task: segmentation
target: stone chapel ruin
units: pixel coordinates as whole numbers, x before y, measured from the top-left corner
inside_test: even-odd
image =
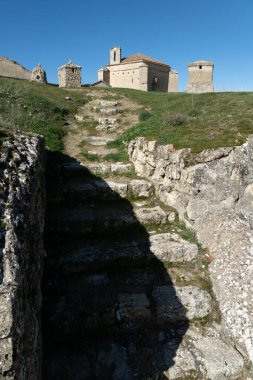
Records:
[[[122,58],[120,47],[113,47],[110,51],[110,63],[105,67],[101,68],[98,72],[98,81],[109,85],[112,87],[129,88],[146,91],[174,92],[178,92],[178,71],[172,71],[170,66],[168,64],[147,56],[141,53],[134,54],[125,58]]]
[[[47,82],[47,78],[46,73],[42,66],[39,63],[38,66],[33,69],[31,77],[31,80],[34,81],[46,84]]]

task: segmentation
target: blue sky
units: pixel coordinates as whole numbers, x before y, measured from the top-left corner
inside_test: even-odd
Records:
[[[167,63],[179,72],[181,92],[185,89],[187,82],[187,63],[200,59],[214,61],[215,65],[214,81],[216,89],[221,91],[238,90],[253,91],[253,0],[131,0],[125,1],[105,0],[33,0],[0,0],[0,55],[14,59],[30,70],[40,62],[46,70],[49,81],[57,83],[57,68],[71,59],[83,67],[83,84],[97,81],[97,70],[109,62],[109,49],[113,46],[121,46],[125,56],[140,52]]]

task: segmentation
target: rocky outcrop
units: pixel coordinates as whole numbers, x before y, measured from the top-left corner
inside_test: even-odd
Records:
[[[42,137],[33,135],[24,136],[17,135],[3,140],[5,140],[0,147],[0,199],[1,221],[0,231],[1,265],[0,304],[0,378],[23,380],[29,380],[40,379],[41,371],[41,348],[40,315],[41,302],[40,283],[42,270],[43,242],[42,237],[43,231],[44,175],[44,146]]]
[[[154,141],[148,141],[144,138],[138,138],[129,144],[129,156],[135,167],[137,174],[153,182],[156,193],[164,203],[175,208],[178,212],[181,219],[185,221],[188,227],[195,231],[199,241],[207,248],[207,258],[210,262],[209,270],[214,292],[219,303],[222,317],[222,333],[248,361],[252,374],[253,352],[253,320],[252,316],[253,308],[251,291],[252,287],[253,263],[252,245],[253,237],[253,140],[251,136],[243,146],[228,148],[210,149],[196,155],[192,155],[189,149],[175,150],[172,145],[160,145]]]

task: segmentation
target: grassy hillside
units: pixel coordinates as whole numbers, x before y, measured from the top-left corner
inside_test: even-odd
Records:
[[[62,137],[64,133],[64,124],[66,124],[65,116],[75,113],[79,104],[83,104],[87,100],[84,96],[84,92],[60,89],[56,87],[42,85],[37,83],[33,83],[23,80],[15,80],[4,78],[0,78],[0,127],[1,131],[12,132],[18,130],[25,132],[34,132],[44,135],[48,147],[53,150],[62,150]],[[66,100],[65,97],[71,97],[71,100]]]
[[[112,91],[125,95],[138,102],[143,106],[143,112],[140,113],[140,122],[125,133],[121,137],[117,142],[111,144],[110,146],[121,147],[123,141],[128,141],[138,136],[144,136],[150,139],[154,139],[164,143],[172,143],[176,148],[191,147],[193,152],[198,152],[206,148],[216,148],[222,146],[228,146],[239,145],[243,143],[248,135],[253,133],[253,93],[224,93],[194,94],[194,95],[182,93],[176,94],[157,93],[151,92],[147,93],[140,91],[125,89],[115,89]],[[107,95],[110,96],[110,90]]]
[[[110,147],[116,147],[121,155],[125,148],[123,142],[128,141],[138,136],[144,136],[150,139],[155,139],[163,143],[172,143],[176,148],[191,147],[194,152],[198,152],[206,148],[216,148],[222,146],[230,146],[242,144],[248,135],[253,133],[253,93],[216,93],[193,95],[183,93],[175,94],[158,93],[124,89],[100,89],[84,88],[77,90],[63,89],[56,87],[43,85],[26,81],[0,78],[0,130],[5,131],[12,131],[17,130],[40,133],[45,136],[47,146],[54,150],[62,150],[62,137],[65,132],[66,118],[71,117],[75,114],[79,105],[83,104],[89,100],[87,93],[93,91],[101,91],[101,98],[115,98],[115,94],[126,96],[139,103],[142,107],[139,117],[139,123],[123,133],[117,141],[110,143]],[[66,100],[66,97],[71,97],[71,100]]]

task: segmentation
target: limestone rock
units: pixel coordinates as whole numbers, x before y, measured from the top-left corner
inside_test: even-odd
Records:
[[[130,163],[126,163],[118,162],[116,163],[112,163],[111,166],[111,172],[114,173],[127,173],[131,171],[132,169],[132,164]]]
[[[115,115],[117,113],[117,109],[115,108],[100,108],[100,113],[103,115],[109,116],[110,115]]]
[[[158,225],[165,224],[167,221],[167,214],[158,206],[154,207],[145,207],[135,208],[135,213],[140,223],[149,224],[149,223],[153,223]]]
[[[148,181],[144,180],[131,180],[129,184],[130,189],[133,196],[138,197],[144,197],[146,198],[150,196],[152,192],[152,183]]]
[[[198,248],[196,244],[190,243],[183,239],[176,233],[162,233],[164,234],[159,234],[151,236],[150,239],[151,244],[150,249],[155,256],[160,260],[164,262],[183,262],[192,261],[198,254]]]
[[[74,114],[75,119],[79,122],[83,122],[84,120],[84,116],[76,114],[75,116]]]
[[[133,320],[136,324],[135,320],[140,318],[143,319],[150,318],[151,316],[150,303],[145,293],[138,293],[136,294],[120,294],[119,297],[119,302],[117,312],[117,319],[121,321],[122,320]]]
[[[97,131],[106,132],[111,132],[115,130],[116,129],[115,125],[107,124],[100,124],[95,127],[95,128]]]
[[[103,108],[108,107],[114,107],[118,106],[118,102],[116,101],[111,101],[105,100],[100,102],[100,106]]]
[[[128,185],[125,183],[121,183],[110,181],[107,182],[107,183],[110,188],[113,191],[117,193],[122,197],[126,197],[128,192]]]
[[[224,342],[215,327],[211,326],[202,330],[198,328],[192,327],[187,331],[182,343],[178,349],[174,361],[174,365],[164,373],[172,380],[177,380],[178,378],[187,380],[190,379],[222,380],[233,379],[243,379],[243,372],[244,362],[242,357],[238,351]],[[170,353],[173,345],[173,341],[165,345],[165,357],[170,357]]]
[[[85,138],[85,141],[90,144],[96,146],[103,146],[107,144],[109,142],[113,141],[113,139],[103,137],[93,136],[89,136]]]
[[[106,125],[110,124],[111,125],[115,124],[117,120],[116,118],[99,118],[98,121],[99,124]]]
[[[180,287],[168,285],[169,286],[160,286],[154,288],[153,295],[156,311],[158,318],[164,321],[173,322],[180,320],[184,320],[188,319],[191,320],[197,318],[202,318],[206,316],[211,312],[212,306],[212,299],[209,293],[195,286],[188,286]]]

